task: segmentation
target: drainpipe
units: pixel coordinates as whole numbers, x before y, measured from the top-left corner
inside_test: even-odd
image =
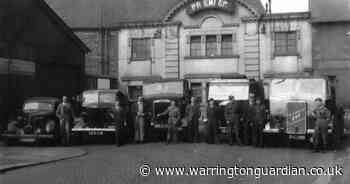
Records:
[[[178,78],[180,81],[180,25],[177,25],[177,33],[178,47]]]

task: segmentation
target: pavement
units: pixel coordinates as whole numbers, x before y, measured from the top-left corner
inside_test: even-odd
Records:
[[[50,163],[63,160],[70,159],[82,156],[88,154],[85,150],[80,148],[62,147],[10,147],[0,146],[0,172],[4,172],[25,167],[34,166],[47,163]]]
[[[296,183],[301,184],[346,184],[350,183],[350,151],[348,145],[341,150],[337,151],[328,151],[325,153],[312,153],[310,149],[297,147],[285,148],[268,147],[266,148],[256,148],[249,146],[229,146],[224,144],[218,145],[209,145],[204,143],[196,144],[176,144],[166,145],[162,143],[148,143],[150,144],[125,145],[121,147],[117,147],[113,145],[81,145],[79,148],[86,150],[90,153],[85,156],[53,163],[13,170],[0,175],[0,182],[8,184],[27,183],[80,184],[106,184],[123,183],[128,184],[133,183],[138,184],[153,183],[189,183],[193,184],[208,183],[225,183],[248,184],[260,183],[273,184],[292,184]],[[236,164],[240,166],[284,166],[290,164],[294,166],[321,167],[325,168],[338,165],[343,168],[344,176],[264,176],[257,180],[254,176],[236,176],[230,179],[225,176],[157,176],[155,173],[155,167],[194,166],[206,167],[216,166],[217,164],[230,167]],[[151,167],[151,174],[148,176],[140,176],[140,167],[145,163]]]

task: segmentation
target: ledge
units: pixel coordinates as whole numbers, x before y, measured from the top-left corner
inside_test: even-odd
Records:
[[[223,59],[236,58],[240,58],[240,55],[232,55],[230,56],[185,56],[184,58],[185,60],[196,59]]]
[[[265,73],[264,76],[266,78],[290,78],[288,77],[295,78],[301,78],[310,77],[310,74],[305,72],[294,72],[296,73],[292,72],[294,73]]]

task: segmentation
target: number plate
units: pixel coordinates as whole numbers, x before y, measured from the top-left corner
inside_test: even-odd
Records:
[[[89,134],[87,135],[94,136],[100,136],[105,134],[101,131],[91,131],[87,133]]]
[[[289,139],[300,140],[304,140],[305,139],[305,135],[289,135]]]
[[[35,140],[35,138],[21,138],[20,141],[23,142],[34,142]]]

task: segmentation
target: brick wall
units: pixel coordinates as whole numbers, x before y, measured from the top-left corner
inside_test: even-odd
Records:
[[[86,55],[85,67],[85,71],[87,75],[93,76],[97,76],[109,78],[117,78],[118,76],[118,32],[116,31],[98,30],[93,31],[75,31],[79,38],[90,48],[91,52]]]

